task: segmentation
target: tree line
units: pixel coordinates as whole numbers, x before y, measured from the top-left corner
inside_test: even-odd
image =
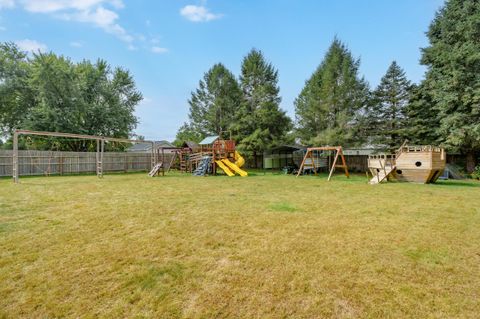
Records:
[[[231,135],[240,149],[254,156],[269,148],[298,141],[307,145],[372,146],[390,152],[407,139],[413,144],[432,144],[445,146],[447,150],[465,154],[467,171],[471,172],[477,164],[480,150],[480,2],[476,0],[447,0],[443,8],[438,11],[427,32],[429,45],[421,50],[421,63],[427,69],[423,80],[418,84],[411,84],[401,67],[394,60],[376,88],[371,88],[359,72],[360,62],[340,39],[334,38],[322,61],[306,82],[294,103],[296,117],[291,120],[280,106],[281,100],[277,69],[269,62],[261,51],[253,49],[243,59],[238,78],[220,62],[206,72],[188,101],[190,107],[188,121],[181,126],[176,137],[177,142],[188,140],[199,141],[207,135]],[[9,137],[14,128],[110,136],[126,138],[133,136],[138,121],[133,112],[142,97],[130,73],[122,68],[111,68],[105,60],[74,62],[67,58],[53,53],[37,53],[29,56],[12,43],[0,43],[0,134]],[[82,151],[91,148],[91,144],[60,140],[58,149]],[[46,139],[45,148],[51,147],[53,142]]]
[[[177,142],[187,140],[198,141],[208,135],[219,135],[227,130],[237,142],[240,149],[256,154],[280,144],[292,143],[296,137],[305,145],[343,145],[349,147],[369,145],[384,151],[393,151],[406,140],[413,144],[432,144],[445,146],[448,150],[465,154],[467,171],[472,172],[476,166],[480,152],[480,5],[477,0],[449,0],[437,13],[427,32],[430,45],[422,50],[421,64],[427,68],[424,79],[418,84],[412,84],[396,61],[392,62],[376,88],[371,89],[366,81],[359,73],[360,59],[355,58],[347,46],[335,37],[321,63],[306,82],[295,102],[295,121],[290,120],[280,106],[281,100],[278,83],[278,71],[266,59],[261,51],[253,49],[243,59],[240,75],[238,79],[222,64],[216,64],[206,73],[189,100],[189,120],[177,132]]]

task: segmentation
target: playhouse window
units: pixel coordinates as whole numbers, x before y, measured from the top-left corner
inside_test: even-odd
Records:
[[[415,163],[416,168],[417,167],[421,167],[422,166],[422,162],[418,161]]]
[[[402,170],[396,170],[396,173],[400,175],[403,173]]]

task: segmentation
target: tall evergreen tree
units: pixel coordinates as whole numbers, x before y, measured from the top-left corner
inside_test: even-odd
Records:
[[[386,73],[382,78],[380,83],[373,93],[372,106],[369,108],[367,117],[369,123],[371,142],[372,143],[392,151],[400,145],[405,137],[405,133],[407,117],[407,107],[409,100],[411,84],[407,79],[405,73],[394,60],[389,67]]]
[[[409,103],[406,108],[407,123],[404,132],[404,136],[410,143],[419,145],[426,144],[430,144],[435,145],[439,143],[439,138],[437,129],[440,125],[436,110],[432,106],[432,97],[428,90],[424,88],[424,84],[419,85],[414,85],[411,87],[410,94]]]
[[[459,150],[465,153],[467,157],[467,171],[472,172],[477,162],[480,151],[480,0],[448,0],[443,8],[439,11],[431,24],[427,34],[431,45],[423,50],[421,62],[428,67],[423,88],[429,90],[434,108],[438,114],[440,121],[438,132],[444,145],[453,150]]]
[[[284,111],[280,109],[281,98],[279,95],[278,76],[278,72],[271,63],[267,62],[261,51],[253,49],[244,57],[241,68],[240,82],[243,95],[243,100],[241,109],[237,116],[237,120],[234,131],[235,137],[239,144],[239,148],[252,153],[255,159],[255,164],[257,154],[273,146],[280,144],[285,141],[287,134],[291,129],[291,121]]]
[[[305,143],[320,145],[335,145],[356,144],[361,143],[358,124],[361,110],[365,107],[369,95],[368,86],[365,80],[359,76],[359,69],[360,61],[353,58],[352,54],[342,42],[335,38],[327,52],[323,61],[310,78],[306,82],[305,86],[295,101],[297,128],[300,137]]]
[[[182,130],[188,129],[203,137],[210,135],[220,135],[222,131],[226,131],[230,130],[235,118],[235,113],[240,108],[242,94],[235,76],[223,65],[219,63],[214,65],[209,71],[205,73],[204,78],[200,80],[198,89],[193,92],[189,101],[190,107],[189,119],[191,124],[184,126]]]

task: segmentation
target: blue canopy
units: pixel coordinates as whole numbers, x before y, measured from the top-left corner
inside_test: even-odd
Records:
[[[201,145],[209,145],[214,143],[219,137],[220,136],[211,136],[204,138],[204,140],[203,140],[198,144]]]

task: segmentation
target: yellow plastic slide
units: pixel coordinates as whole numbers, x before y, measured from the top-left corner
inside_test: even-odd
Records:
[[[243,166],[245,162],[244,158],[241,155],[238,151],[235,151],[234,160],[235,158],[235,165],[239,167],[239,168]]]
[[[222,162],[227,165],[230,169],[237,173],[241,176],[243,177],[248,176],[248,173],[245,171],[239,168],[238,166],[231,162],[227,159],[223,159]]]
[[[228,167],[226,167],[222,161],[218,160],[219,161],[215,161],[218,166],[229,176],[231,177],[235,175]]]

